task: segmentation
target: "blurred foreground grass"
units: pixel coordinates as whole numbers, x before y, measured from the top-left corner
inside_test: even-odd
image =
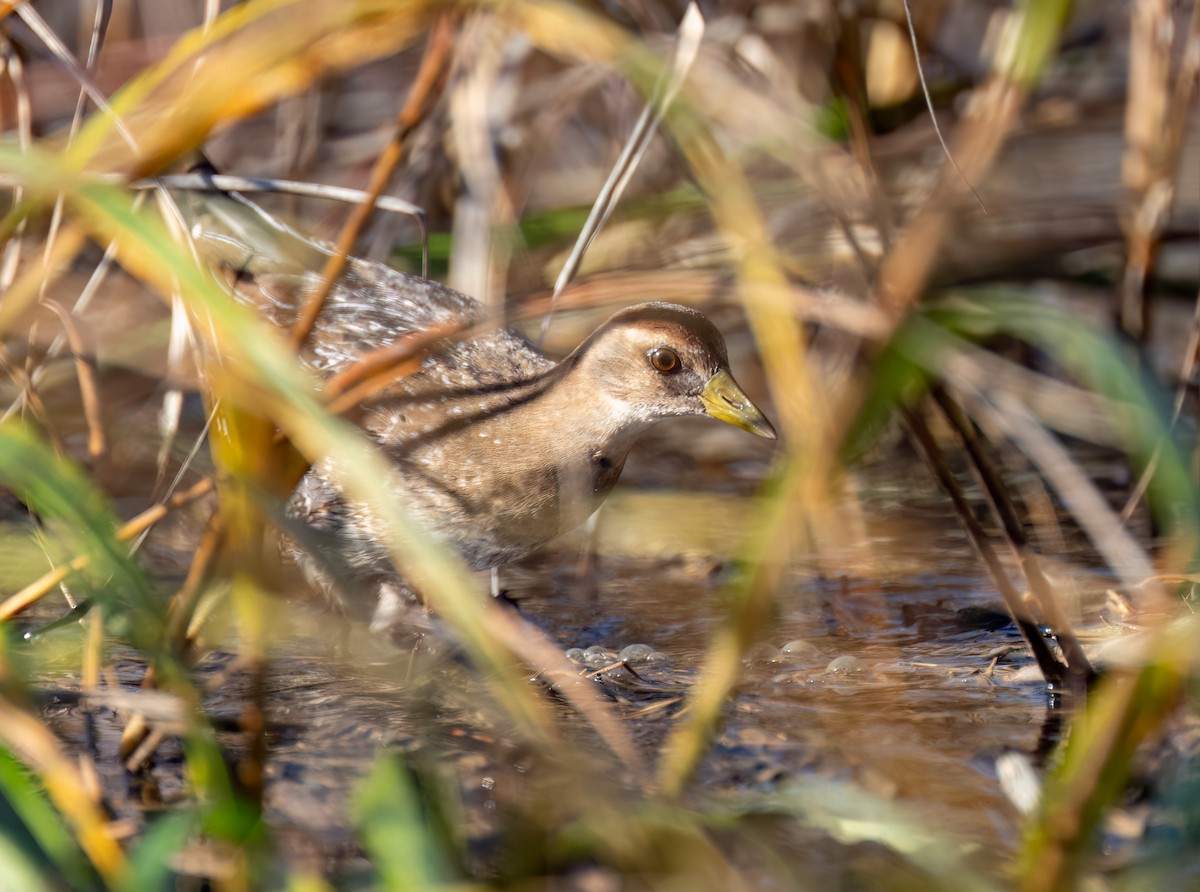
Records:
[[[132,182],[185,168],[201,147],[293,176],[318,170],[361,183],[394,132],[383,114],[358,142],[331,124],[325,148],[311,97],[342,124],[365,107],[399,108],[432,28],[450,33],[450,60],[419,119],[399,127],[399,189],[426,207],[448,278],[529,323],[617,152],[619,137],[660,80],[674,19],[665,8],[634,3],[606,9],[551,3],[252,1],[194,22],[190,6],[115,7],[97,58],[82,4],[21,5],[6,10],[3,173],[10,190],[0,307],[7,414],[0,428],[0,482],[9,492],[1,583],[6,594],[0,680],[0,885],[15,888],[752,888],[1022,889],[1117,888],[1196,882],[1196,803],[1166,797],[1175,838],[1148,838],[1139,863],[1105,873],[1099,840],[1149,749],[1189,751],[1180,733],[1195,705],[1194,622],[1187,609],[1199,524],[1188,393],[1195,355],[1165,389],[1120,342],[1006,282],[987,288],[939,258],[960,253],[984,206],[1003,218],[1005,141],[1057,110],[1064,74],[1090,63],[1056,53],[1074,38],[1066,3],[1028,2],[999,12],[980,2],[914,22],[927,51],[964,29],[978,38],[969,66],[941,49],[936,87],[958,95],[958,119],[943,111],[953,165],[938,151],[897,160],[879,150],[885,119],[923,116],[899,11],[811,4],[711,9],[703,49],[635,180],[635,198],[596,238],[584,278],[562,296],[565,307],[623,303],[663,296],[702,304],[734,330],[739,363],[756,361],[786,437],[754,500],[680,496],[662,514],[694,515],[674,528],[694,554],[740,554],[717,629],[663,737],[652,745],[541,631],[497,608],[452,554],[421,531],[377,484],[386,469],[301,369],[286,338],[233,302]],[[861,521],[848,468],[883,450],[903,418],[917,439],[928,420],[940,451],[964,439],[976,473],[987,476],[974,436],[1068,515],[1132,607],[1133,654],[1106,671],[1083,699],[1066,616],[1040,567],[1044,517],[1003,523],[1005,494],[984,486],[1001,530],[978,542],[998,579],[1034,594],[1009,608],[1059,637],[1047,653],[1064,664],[1070,725],[1019,845],[999,860],[850,781],[801,779],[775,790],[708,790],[694,782],[754,644],[769,634],[787,578],[802,558],[832,577]],[[389,519],[392,555],[446,624],[463,659],[398,671],[428,709],[459,688],[478,696],[484,737],[512,742],[512,762],[540,775],[528,798],[497,818],[484,859],[471,846],[471,815],[432,735],[414,750],[382,749],[353,801],[351,857],[304,861],[264,817],[272,739],[265,725],[274,661],[288,646],[286,588],[265,535],[301,465],[337,455],[343,486]],[[1146,298],[1156,246],[1195,215],[1195,173],[1184,160],[1200,17],[1150,62],[1146,45],[1174,19],[1164,4],[1135,2],[1129,31],[1108,36],[1133,58],[1138,93],[1159,101],[1125,110],[1124,190],[1112,224],[1061,237],[1065,255],[1116,247],[1124,273],[1109,280],[1127,321]],[[163,486],[192,444],[174,445],[184,392],[195,389],[214,416],[206,467],[219,499],[206,501],[199,470],[184,473],[200,506],[181,573],[154,572],[129,545],[178,493]],[[117,767],[67,748],[44,718],[47,692],[72,679],[90,735],[96,709],[113,708],[124,727]],[[1148,487],[1127,518],[1110,508],[1062,444],[1085,430],[1123,454]],[[113,41],[156,57],[93,112],[44,112],[52,64],[84,85],[94,108]],[[141,823],[118,817],[99,775],[137,778],[169,741],[179,740],[180,791],[167,802],[146,794]],[[21,639],[19,613],[61,582],[79,626],[71,636]],[[855,854],[815,879],[776,831],[782,825]],[[1166,131],[1162,153],[1133,140],[1157,107]],[[229,678],[198,674],[206,654],[236,652]],[[209,703],[237,674],[234,718],[213,715]],[[395,223],[377,223],[361,240],[364,251],[397,241]],[[1174,187],[1184,221],[1150,201]],[[1106,4],[1081,4],[1083,16],[1118,21]],[[61,570],[31,586],[41,554]],[[616,534],[653,547],[634,519]]]

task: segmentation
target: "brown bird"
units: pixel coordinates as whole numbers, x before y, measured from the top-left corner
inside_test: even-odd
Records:
[[[708,415],[772,440],[776,431],[731,376],[723,335],[704,315],[685,306],[648,302],[617,312],[558,364],[511,330],[497,329],[452,341],[425,360],[419,369],[361,405],[359,424],[391,461],[390,485],[412,517],[459,552],[473,569],[490,569],[525,556],[587,519],[614,487],[636,436],[658,420],[669,417]],[[369,352],[408,334],[448,327],[473,331],[487,320],[484,309],[476,300],[441,285],[367,260],[351,258],[327,299],[301,356],[324,377],[339,373]],[[384,544],[388,533],[369,509],[340,492],[330,459],[314,465],[297,487],[287,508],[326,544],[320,562],[294,544],[289,548],[312,582],[351,613],[372,615],[372,627],[390,627],[419,601],[393,567]],[[238,298],[253,303],[276,324],[289,327],[305,298],[317,285],[328,250],[294,233],[239,196],[224,195],[187,205],[202,206],[192,233],[217,261],[233,271]]]

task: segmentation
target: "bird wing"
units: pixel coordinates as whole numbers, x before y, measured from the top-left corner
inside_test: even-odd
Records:
[[[202,258],[224,272],[232,293],[281,328],[290,328],[304,303],[321,283],[321,272],[333,251],[331,247],[304,236],[241,194],[220,191],[179,193],[175,198]],[[326,297],[315,327],[320,337],[310,338],[306,359],[323,374],[334,374],[372,351],[409,334],[436,329],[468,329],[484,321],[485,311],[475,299],[435,282],[392,269],[379,262],[349,257],[344,271]]]

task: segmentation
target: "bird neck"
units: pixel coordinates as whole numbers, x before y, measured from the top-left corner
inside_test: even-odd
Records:
[[[571,354],[552,371],[549,383],[537,401],[537,410],[545,419],[544,430],[552,431],[565,448],[586,449],[590,456],[600,455],[614,464],[618,472],[635,439],[652,421],[642,417],[626,402],[614,396],[594,378],[594,372],[578,362],[578,354]]]

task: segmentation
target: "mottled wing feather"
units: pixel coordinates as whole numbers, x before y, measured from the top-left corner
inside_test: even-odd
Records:
[[[321,335],[312,338],[306,359],[323,374],[335,374],[369,353],[411,333],[448,327],[466,330],[483,320],[483,308],[473,299],[433,282],[396,271],[380,264],[352,261],[349,269],[327,296],[316,326]],[[320,283],[319,273],[308,271],[301,273],[267,272],[238,284],[239,296],[256,306],[265,317],[283,329],[291,326],[304,302]]]
[[[329,294],[301,356],[322,377],[338,374],[371,352],[413,333],[459,328],[462,339],[451,337],[410,374],[360,405],[358,422],[389,456],[392,472],[390,484],[414,517],[459,551],[471,566],[484,569],[521,556],[558,531],[557,476],[552,472],[506,481],[507,466],[496,466],[478,450],[478,437],[487,435],[488,423],[540,394],[556,366],[514,331],[486,326],[487,314],[477,301],[440,284],[393,270],[380,263],[352,258]],[[284,548],[298,560],[312,582],[347,610],[370,609],[379,596],[408,589],[392,568],[385,545],[389,533],[368,506],[346,498],[333,482],[339,476],[329,456],[310,469],[289,500],[289,514],[304,521],[341,559],[327,566],[313,559],[300,544],[286,539]],[[329,250],[284,228],[271,227],[264,217],[251,216],[249,225],[216,217],[225,226],[214,235],[202,235],[214,261],[227,271],[235,294],[280,329],[291,328],[301,308],[316,288]],[[262,240],[247,238],[247,229],[268,228]]]

